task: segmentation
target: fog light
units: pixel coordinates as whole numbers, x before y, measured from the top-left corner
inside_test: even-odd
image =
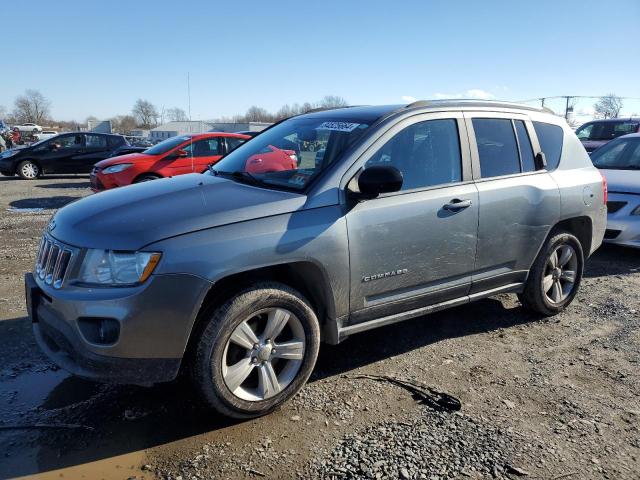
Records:
[[[120,325],[117,320],[110,318],[103,318],[83,317],[78,319],[78,324],[82,334],[88,342],[101,345],[111,345],[116,343],[119,337]]]

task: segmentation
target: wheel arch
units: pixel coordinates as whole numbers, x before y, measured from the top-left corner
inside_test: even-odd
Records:
[[[205,295],[191,330],[187,344],[185,356],[192,353],[202,330],[206,324],[206,319],[211,310],[222,304],[232,296],[256,283],[268,281],[282,283],[300,292],[310,303],[319,320],[321,330],[330,319],[335,318],[335,306],[331,286],[326,274],[320,266],[311,261],[298,261],[267,266],[234,273],[215,281],[209,290]]]
[[[555,224],[553,228],[550,231],[548,237],[559,231],[565,231],[574,235],[579,240],[583,250],[583,254],[585,259],[589,257],[591,249],[593,227],[591,218],[588,216],[580,216],[562,220]]]
[[[155,177],[159,179],[161,178],[165,178],[164,176],[156,172],[144,172],[137,175],[136,176],[132,181],[132,183],[136,183],[139,179],[145,176],[151,176]]]

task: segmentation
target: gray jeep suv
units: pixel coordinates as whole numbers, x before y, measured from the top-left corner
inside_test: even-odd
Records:
[[[585,259],[601,244],[606,225],[606,184],[571,129],[562,120],[542,110],[498,102],[436,101],[400,106],[365,106],[313,112],[278,123],[227,155],[208,172],[143,183],[85,198],[58,211],[43,234],[33,274],[26,274],[27,303],[37,341],[53,362],[77,375],[107,382],[146,384],[173,380],[182,368],[190,375],[206,402],[223,414],[243,418],[265,414],[295,394],[310,376],[322,341],[335,344],[356,333],[504,292],[517,292],[523,305],[545,316],[561,312],[573,299],[580,284]],[[265,168],[264,152],[287,148],[294,144],[300,150],[296,169]]]

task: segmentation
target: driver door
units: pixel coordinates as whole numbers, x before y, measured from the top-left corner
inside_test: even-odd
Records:
[[[84,137],[82,134],[69,134],[57,136],[51,139],[43,148],[41,155],[41,161],[43,169],[47,173],[76,173],[77,164],[78,158],[82,156],[85,152]]]
[[[478,192],[472,180],[470,157],[465,125],[461,113],[419,115],[396,125],[373,146],[364,166],[377,165],[391,165],[399,169],[403,175],[403,186],[400,191],[381,195],[375,199],[358,202],[346,215],[348,233],[351,275],[350,318],[347,324],[352,325],[424,307],[433,304],[464,297],[468,294],[475,263],[478,221]]]

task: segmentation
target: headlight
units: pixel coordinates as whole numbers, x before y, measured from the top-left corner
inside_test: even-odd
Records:
[[[128,164],[124,163],[126,164],[119,164],[108,167],[103,170],[103,173],[108,174],[117,173],[127,169],[133,165],[134,164]]]
[[[154,252],[134,252],[90,249],[85,256],[78,279],[82,283],[106,285],[130,285],[144,282],[151,274],[159,262],[161,254]]]
[[[8,158],[13,156],[19,153],[19,150],[11,149],[12,150],[8,150],[0,154],[0,158]]]

